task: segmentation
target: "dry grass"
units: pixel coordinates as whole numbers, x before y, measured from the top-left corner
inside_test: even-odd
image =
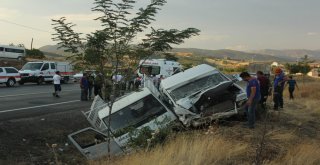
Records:
[[[304,142],[304,143],[294,146],[288,150],[287,154],[284,157],[274,161],[266,163],[265,164],[288,165],[315,165],[320,164],[320,153],[319,144],[315,142],[313,143],[308,142]]]
[[[320,108],[319,104],[320,96],[320,80],[307,79],[304,84],[298,79],[300,89],[295,91],[295,101],[288,101],[288,93],[286,88],[284,99],[285,99],[285,110],[279,112],[271,111],[269,120],[266,124],[266,130],[264,130],[264,122],[258,121],[254,131],[242,128],[240,123],[234,120],[232,126],[216,126],[214,130],[210,130],[210,134],[206,134],[207,130],[185,134],[179,134],[174,138],[168,141],[165,145],[156,147],[152,151],[136,153],[126,156],[121,157],[116,160],[108,163],[120,165],[124,164],[143,165],[160,165],[169,164],[175,165],[226,164],[253,164],[256,157],[257,150],[261,145],[261,137],[264,131],[266,131],[266,135],[260,157],[263,163],[267,165],[275,164],[296,165],[313,165],[320,164],[320,123],[319,119],[320,115]],[[107,164],[104,159],[99,161],[89,162],[89,164],[96,165],[102,165]],[[272,106],[271,102],[268,103]]]
[[[191,165],[214,164],[237,164],[241,157],[246,155],[247,144],[240,143],[235,141],[229,141],[221,137],[215,136],[203,135],[199,135],[195,133],[190,135],[182,135],[172,140],[166,145],[157,147],[150,152],[142,152],[131,155],[119,160],[113,162],[112,164],[118,164],[120,165],[125,164],[144,165],[148,165],[152,164],[157,165]],[[102,161],[100,162],[94,162],[93,164],[97,165],[102,165],[107,164]]]

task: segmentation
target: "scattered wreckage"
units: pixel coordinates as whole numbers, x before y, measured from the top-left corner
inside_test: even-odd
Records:
[[[186,127],[196,127],[216,119],[227,117],[237,114],[239,109],[242,109],[247,99],[246,95],[243,89],[229,78],[215,68],[205,64],[202,64],[184,71],[162,80],[159,90],[154,86],[151,79],[146,78],[143,89],[139,90],[117,99],[113,104],[111,114],[109,114],[110,110],[110,106],[99,97],[96,97],[89,111],[84,113],[93,128],[86,128],[71,134],[68,137],[80,152],[89,159],[99,158],[108,154],[108,130],[111,136],[111,140],[109,148],[112,155],[116,155],[124,153],[131,149],[126,146],[130,139],[129,130],[138,130],[148,126],[152,130],[157,130],[161,126],[157,123],[168,124],[174,122],[180,122]],[[111,117],[111,121],[109,126],[109,117]]]

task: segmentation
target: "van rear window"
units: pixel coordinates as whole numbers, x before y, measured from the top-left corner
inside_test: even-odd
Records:
[[[144,65],[140,66],[140,73],[150,75],[159,75],[160,73],[160,66],[153,66]]]

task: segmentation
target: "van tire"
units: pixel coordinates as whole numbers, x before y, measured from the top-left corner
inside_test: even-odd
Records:
[[[7,80],[9,81],[6,82],[6,86],[9,87],[10,87],[14,86],[15,82],[15,80],[11,78]]]
[[[39,85],[43,84],[44,80],[43,77],[39,77],[37,81],[37,85]]]
[[[20,56],[16,59],[19,61],[23,60],[22,59],[22,57]]]

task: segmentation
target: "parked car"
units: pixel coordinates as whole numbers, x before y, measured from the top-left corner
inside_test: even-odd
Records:
[[[21,80],[21,78],[19,72],[16,68],[12,67],[0,67],[0,83],[4,83],[7,85],[5,86],[11,87],[15,85],[15,84]]]

